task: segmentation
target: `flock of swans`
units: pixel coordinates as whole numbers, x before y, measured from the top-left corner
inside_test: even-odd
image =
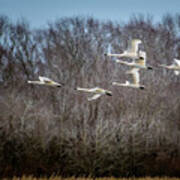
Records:
[[[139,73],[141,69],[148,70],[153,70],[153,67],[150,66],[146,64],[146,52],[144,51],[139,50],[139,46],[142,42],[142,41],[138,39],[135,39],[131,40],[130,44],[127,50],[120,54],[116,54],[106,53],[105,55],[109,57],[114,57],[119,58],[114,62],[131,67],[131,69],[127,71],[126,70],[126,74],[130,74],[132,77],[132,82],[128,81],[124,82],[126,83],[112,82],[113,87],[114,86],[119,86],[135,88],[143,90],[145,87],[144,85],[140,84],[140,75]],[[88,98],[88,101],[96,100],[97,99],[103,95],[112,96],[112,92],[108,90],[99,87],[91,88],[84,88],[78,87],[74,90],[90,93],[94,95],[93,96]],[[61,87],[64,85],[59,83],[58,83],[46,77],[40,76],[39,77],[39,81],[28,81],[28,83],[33,84],[44,85],[56,87]],[[174,58],[174,62],[170,65],[161,64],[159,66],[167,69],[174,70],[175,75],[179,75],[180,73],[180,60]],[[128,58],[132,59],[132,62],[129,62],[118,59],[120,58]]]

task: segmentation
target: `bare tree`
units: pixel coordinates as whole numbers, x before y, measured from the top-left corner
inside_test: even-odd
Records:
[[[91,17],[82,17],[62,18],[53,23],[49,23],[47,29],[32,30],[26,21],[21,21],[17,23],[11,23],[7,17],[0,16],[0,81],[2,85],[0,89],[0,161],[1,167],[0,176],[29,174],[40,175],[58,173],[64,176],[80,175],[85,176],[131,176],[160,175],[179,176],[180,148],[180,138],[179,89],[179,77],[174,76],[172,72],[158,68],[156,64],[163,63],[170,64],[175,56],[179,59],[179,42],[180,16],[167,14],[163,17],[162,21],[155,23],[152,16],[135,15],[126,23],[102,22]],[[112,81],[116,80],[124,82],[128,77],[125,73],[128,67],[116,64],[113,60],[103,55],[109,50],[118,53],[127,48],[127,42],[134,38],[140,38],[143,42],[141,48],[147,52],[147,62],[155,67],[153,72],[147,72],[141,71],[141,81],[147,87],[144,92],[132,89],[111,87]],[[82,94],[74,90],[76,86],[89,87],[101,86],[114,92],[112,97],[103,97],[93,102],[87,102],[87,94]],[[47,87],[29,85],[25,82],[29,79],[38,78],[39,75],[43,75],[65,84],[65,86],[59,89]]]

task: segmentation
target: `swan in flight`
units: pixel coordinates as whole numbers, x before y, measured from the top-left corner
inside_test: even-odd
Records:
[[[112,85],[117,86],[123,86],[128,87],[137,88],[142,90],[146,88],[142,85],[140,85],[140,81],[139,68],[134,68],[126,72],[128,74],[132,74],[133,82],[125,81],[127,82],[123,83],[113,82]]]
[[[142,41],[138,39],[134,39],[130,41],[130,46],[129,44],[127,51],[126,49],[123,53],[119,54],[114,54],[108,53],[104,54],[111,57],[123,57],[132,58],[134,59],[139,57],[138,50],[139,44],[143,43],[142,42]]]
[[[105,95],[112,96],[112,92],[98,87],[92,88],[83,88],[77,87],[76,90],[85,92],[95,94],[93,96],[88,98],[88,101],[96,100],[97,99],[103,95]]]
[[[116,61],[117,63],[126,64],[124,65],[135,67],[141,69],[151,70],[154,69],[150,66],[147,66],[146,63],[146,52],[144,51],[139,51],[139,58],[135,60],[135,58],[132,62],[128,62],[117,59]]]
[[[31,84],[44,85],[57,87],[61,87],[63,85],[61,84],[60,84],[46,77],[40,76],[39,77],[39,81],[30,81],[30,80],[27,82]]]
[[[180,60],[179,60],[175,58],[174,57],[174,61],[173,64],[169,65],[163,65],[165,64],[160,65],[158,65],[167,69],[174,70],[175,75],[179,75],[180,73]]]

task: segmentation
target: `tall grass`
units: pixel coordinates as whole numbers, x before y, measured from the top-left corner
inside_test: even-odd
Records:
[[[84,178],[80,177],[82,178],[78,177],[64,178],[56,176],[54,176],[47,178],[43,177],[41,178],[37,178],[29,176],[29,177],[24,176],[22,177],[14,177],[10,180],[94,180],[94,179],[101,180],[134,180],[132,179],[137,180],[179,180],[179,178],[175,178],[163,177],[159,178],[161,177],[157,177],[151,178],[153,177],[136,178],[115,178],[111,177],[107,178]],[[4,180],[8,180],[10,179],[3,178],[5,179],[1,179]]]

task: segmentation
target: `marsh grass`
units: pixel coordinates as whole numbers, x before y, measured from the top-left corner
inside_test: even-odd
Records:
[[[114,177],[106,178],[85,178],[81,177],[77,178],[75,177],[65,178],[57,176],[53,176],[48,178],[44,177],[38,178],[30,176],[27,177],[25,176],[21,177],[13,177],[11,180],[96,180],[94,179],[99,180],[179,180],[180,178],[177,178],[173,177],[175,178],[165,177],[155,177],[151,178],[153,177],[136,178],[130,177],[132,178],[112,178]],[[6,179],[1,179],[4,180],[9,180],[11,179],[4,178]]]

